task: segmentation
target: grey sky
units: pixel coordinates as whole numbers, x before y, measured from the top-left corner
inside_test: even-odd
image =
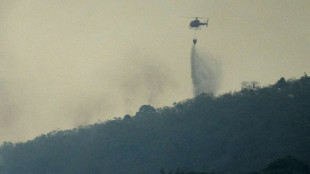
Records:
[[[192,97],[192,88],[190,76],[190,55],[193,33],[188,27],[189,19],[181,16],[206,16],[210,18],[209,28],[203,28],[197,34],[199,49],[204,51],[222,63],[222,81],[220,87],[220,93],[239,90],[241,82],[255,80],[264,85],[272,84],[281,77],[289,78],[302,76],[305,71],[309,73],[310,63],[309,59],[310,27],[310,1],[306,0],[287,1],[283,0],[261,0],[211,1],[165,0],[148,1],[138,0],[127,1],[97,0],[90,1],[82,0],[1,0],[0,5],[0,93],[1,97],[0,108],[0,141],[22,141],[55,129],[65,129],[108,119],[128,113],[133,115],[142,104],[150,104],[156,107],[164,106]]]

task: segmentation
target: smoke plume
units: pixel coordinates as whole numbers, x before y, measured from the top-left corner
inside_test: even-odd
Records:
[[[214,94],[218,91],[221,73],[220,69],[220,65],[219,62],[209,56],[197,51],[197,49],[194,44],[192,47],[191,54],[191,75],[193,86],[193,90],[194,96],[196,96],[202,93],[213,94]]]

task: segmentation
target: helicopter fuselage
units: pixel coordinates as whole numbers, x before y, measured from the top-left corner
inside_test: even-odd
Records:
[[[189,25],[190,28],[198,29],[200,26],[204,25],[208,26],[208,22],[204,23],[200,22],[197,18],[196,20],[191,21]]]

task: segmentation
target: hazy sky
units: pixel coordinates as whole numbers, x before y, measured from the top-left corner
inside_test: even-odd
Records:
[[[239,90],[241,81],[257,81],[264,85],[272,84],[282,77],[289,78],[302,76],[305,72],[310,73],[310,0],[304,0],[226,0],[155,0],[117,0],[51,0],[0,0],[0,141],[23,141],[56,129],[66,129],[109,119],[135,113],[142,104],[150,104],[156,107],[170,105],[174,102],[181,101],[192,97],[192,87],[190,75],[190,55],[193,33],[188,27],[190,19],[183,16],[209,16],[209,27],[201,29],[197,34],[198,41],[197,46],[222,64],[222,77],[219,93]]]

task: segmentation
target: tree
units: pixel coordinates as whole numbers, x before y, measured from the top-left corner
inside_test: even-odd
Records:
[[[285,78],[281,77],[283,78],[280,78],[280,79],[274,86],[279,89],[280,88],[281,89],[285,87],[286,85],[287,87],[287,84]]]
[[[155,108],[149,105],[142,105],[139,110],[140,113],[152,113],[156,112]]]

